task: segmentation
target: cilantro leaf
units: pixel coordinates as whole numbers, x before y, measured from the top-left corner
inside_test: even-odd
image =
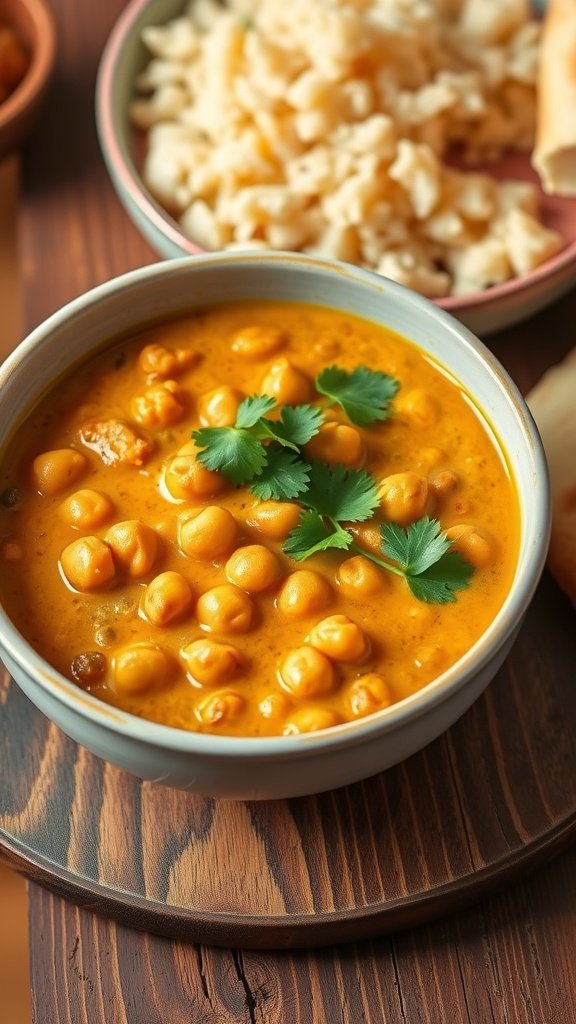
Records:
[[[297,447],[301,447],[317,434],[323,421],[323,413],[321,409],[307,404],[282,407],[279,420],[263,420],[272,437],[281,443],[289,443]]]
[[[311,465],[308,489],[301,499],[301,503],[332,520],[355,522],[363,521],[369,518],[379,503],[375,479],[363,470],[350,470],[340,465],[330,465],[314,461]]]
[[[273,408],[276,406],[276,399],[266,395],[254,395],[248,397],[241,402],[238,408],[234,427],[240,429],[248,429],[255,426],[260,419]]]
[[[295,560],[303,560],[318,552],[333,548],[347,550],[352,542],[352,535],[336,523],[327,524],[318,512],[311,510],[307,510],[303,514],[298,525],[291,531],[283,545],[283,551]]]
[[[456,600],[454,591],[466,588],[469,579],[473,572],[473,567],[463,559],[458,551],[449,551],[436,562],[417,575],[406,574],[407,583],[411,591],[417,599],[426,603],[448,603]]]
[[[254,437],[246,430],[230,427],[207,427],[192,432],[192,438],[199,448],[204,449],[197,454],[198,461],[209,470],[222,472],[233,483],[239,485],[251,480],[261,472],[266,462],[266,450],[261,441]]]
[[[299,459],[297,454],[275,445],[271,444],[266,447],[266,462],[260,473],[252,483],[251,492],[259,499],[265,501],[272,499],[278,501],[295,499],[306,490],[308,482],[309,465]]]
[[[337,366],[325,368],[316,378],[315,385],[317,390],[342,407],[348,418],[356,425],[366,427],[379,420],[386,420],[390,414],[390,403],[399,389],[399,381],[380,371],[375,371],[363,366],[357,366],[351,373]]]
[[[451,548],[451,542],[441,531],[440,522],[425,516],[409,526],[406,530],[394,523],[383,523],[380,530],[383,543],[382,549],[385,554],[400,565],[407,575],[419,575],[439,560]]]

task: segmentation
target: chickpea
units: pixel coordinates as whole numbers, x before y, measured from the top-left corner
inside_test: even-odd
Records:
[[[305,445],[305,453],[309,458],[335,465],[339,464],[349,468],[357,468],[363,465],[366,455],[366,448],[362,436],[358,430],[354,427],[334,421],[330,421],[323,424],[317,434]]]
[[[224,385],[206,393],[199,398],[197,409],[200,423],[204,426],[231,426],[235,424],[238,408],[245,396],[239,389],[228,385]]]
[[[405,415],[416,425],[422,427],[430,427],[438,421],[440,414],[440,409],[437,400],[428,392],[420,388],[415,388],[399,395],[396,400],[396,410]]]
[[[390,475],[382,480],[379,486],[378,491],[382,510],[385,518],[402,526],[406,526],[420,518],[430,510],[430,498],[428,484],[425,478],[413,472],[405,472]]]
[[[164,483],[170,495],[177,500],[207,499],[212,497],[221,491],[226,485],[226,479],[219,473],[208,470],[197,459],[198,447],[192,442],[186,442],[169,461],[164,471]]]
[[[282,564],[277,556],[269,549],[263,545],[255,544],[238,547],[228,560],[225,567],[226,576],[229,582],[250,593],[258,593],[269,588],[278,581],[283,571]]]
[[[337,614],[325,618],[314,627],[305,641],[321,651],[334,661],[351,663],[363,660],[369,651],[369,642],[362,629],[347,616],[342,614]]]
[[[199,353],[186,349],[179,348],[174,349],[155,343],[151,343],[142,349],[138,358],[138,369],[150,379],[166,379],[174,376],[185,369],[193,367],[200,359]]]
[[[115,577],[115,568],[113,556],[110,546],[106,542],[95,536],[87,536],[73,542],[62,551],[60,562],[64,575],[72,587],[78,590],[90,590],[105,586]]]
[[[184,617],[191,608],[193,600],[193,592],[188,580],[182,575],[175,571],[166,571],[155,577],[146,588],[142,602],[142,609],[148,620],[156,626],[165,626]]]
[[[350,530],[357,541],[363,548],[376,554],[381,556],[381,545],[382,541],[380,529],[378,523],[374,522],[366,522],[368,523],[352,524]]]
[[[452,541],[453,548],[460,552],[463,558],[477,569],[482,569],[493,563],[498,556],[498,549],[496,539],[482,526],[470,524],[458,524],[452,526],[445,531],[446,536]]]
[[[330,605],[333,599],[333,591],[328,581],[320,574],[312,570],[305,569],[296,571],[289,575],[281,587],[277,600],[277,606],[280,612],[288,618],[297,619],[305,618],[323,610]]]
[[[132,415],[136,421],[150,428],[164,428],[180,422],[186,413],[187,405],[187,393],[175,380],[168,380],[153,384],[142,394],[134,396],[130,406]]]
[[[458,487],[459,481],[457,474],[450,470],[443,470],[434,474],[429,477],[429,485],[436,496],[441,499],[452,493]]]
[[[195,681],[206,686],[214,686],[223,684],[236,675],[243,664],[242,654],[232,645],[215,641],[209,638],[201,638],[186,645],[180,652],[188,673]]]
[[[196,714],[203,724],[209,726],[216,726],[229,723],[238,718],[244,709],[246,702],[240,694],[232,690],[225,690],[209,696],[198,703],[196,707]]]
[[[170,653],[160,646],[152,642],[146,641],[133,644],[117,651],[113,659],[113,670],[114,688],[118,694],[131,695],[162,688],[173,682],[177,674],[177,663]]]
[[[159,538],[156,532],[145,523],[139,520],[127,520],[113,525],[106,533],[105,540],[112,550],[116,562],[129,577],[136,579],[145,576],[151,571],[159,553]]]
[[[231,343],[232,352],[245,358],[258,360],[266,358],[285,347],[288,339],[284,331],[268,326],[253,325],[242,328],[234,336]]]
[[[258,708],[261,716],[268,721],[277,723],[284,720],[291,707],[291,703],[285,693],[275,692],[267,695],[259,702]]]
[[[296,503],[269,500],[261,502],[254,506],[246,520],[248,526],[255,528],[267,538],[276,541],[284,540],[298,523],[303,510]]]
[[[85,455],[70,448],[65,448],[46,452],[34,458],[32,465],[32,474],[35,485],[40,494],[46,496],[55,495],[63,491],[75,482],[87,469],[88,461]]]
[[[179,521],[178,534],[179,547],[185,555],[194,559],[214,562],[227,557],[236,545],[238,536],[238,527],[234,516],[226,509],[216,506],[208,506],[203,509],[186,512]]]
[[[325,708],[304,707],[296,710],[287,722],[283,730],[283,735],[294,735],[312,732],[330,728],[341,723],[341,718],[334,710]]]
[[[345,702],[350,714],[351,718],[359,718],[364,717],[391,705],[395,700],[392,690],[384,676],[378,673],[372,672],[364,675],[352,682],[345,695]]]
[[[296,367],[287,359],[283,357],[271,365],[261,382],[260,392],[275,398],[281,404],[299,404],[309,402],[314,396],[314,389],[312,383],[305,373]]]
[[[329,657],[321,651],[310,645],[306,644],[288,653],[281,662],[278,672],[280,684],[292,696],[300,700],[307,700],[322,696],[332,691],[336,682],[336,676],[334,667]]]
[[[255,608],[250,598],[242,591],[230,584],[223,584],[206,591],[199,599],[197,605],[197,615],[199,623],[207,630],[225,634],[238,634],[248,632],[253,624],[255,617]]]
[[[384,584],[382,571],[367,558],[359,555],[344,560],[340,565],[337,571],[337,582],[340,588],[347,597],[357,599],[372,596],[381,591]]]
[[[87,651],[78,655],[72,659],[70,667],[71,674],[75,680],[83,686],[88,687],[102,682],[105,676],[107,669],[107,659],[103,653],[96,651]]]
[[[421,450],[418,457],[418,463],[419,467],[427,471],[437,468],[447,462],[447,454],[440,448],[436,446],[429,446]]]
[[[93,529],[101,526],[111,518],[114,510],[111,500],[103,493],[86,487],[75,492],[63,501],[59,507],[58,512],[61,519],[70,526],[78,530]]]

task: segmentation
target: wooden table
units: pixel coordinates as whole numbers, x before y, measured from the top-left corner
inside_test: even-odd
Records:
[[[102,905],[82,900],[83,909],[64,897],[65,887],[51,880],[6,845],[4,856],[30,877],[29,896],[33,1017],[35,1024],[174,1024],[181,1022],[268,1024],[441,1024],[448,1020],[478,1024],[572,1024],[576,1016],[576,850],[568,846],[576,831],[574,815],[567,815],[549,843],[525,864],[536,871],[499,894],[458,912],[457,902],[449,904],[452,916],[352,944],[286,951],[219,948],[174,938],[162,938],[101,915]],[[93,120],[93,88],[98,57],[111,26],[122,6],[121,0],[99,0],[98,4],[53,0],[61,37],[56,79],[41,122],[23,157],[18,225],[25,322],[28,330],[71,297],[116,274],[157,259],[128,221],[111,188],[98,151]],[[576,292],[537,317],[490,340],[523,391],[527,391],[546,367],[560,358],[573,344]],[[566,678],[575,673],[571,656],[573,613],[551,579],[544,577],[529,624],[519,642],[524,656],[516,665],[543,688],[555,673]],[[28,733],[22,735],[22,748],[0,747],[2,778],[25,768],[27,743],[34,744],[43,726],[23,697],[12,694]],[[555,728],[563,733],[565,749],[573,741],[576,723],[547,708],[545,691],[536,689],[547,713],[546,756],[558,775],[556,792],[561,792],[564,765],[553,762]],[[546,617],[556,630],[541,660],[538,646],[547,634]],[[566,792],[573,793],[574,779],[565,778]],[[501,876],[501,886],[516,876]]]

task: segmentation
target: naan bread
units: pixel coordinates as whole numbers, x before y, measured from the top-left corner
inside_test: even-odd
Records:
[[[576,195],[576,0],[550,0],[542,29],[538,78],[536,136],[532,162],[540,178],[544,190],[549,193],[567,196]]]
[[[563,362],[549,369],[528,396],[527,400],[541,434],[549,464],[552,495],[552,533],[548,562],[551,572],[576,606],[576,347]]]

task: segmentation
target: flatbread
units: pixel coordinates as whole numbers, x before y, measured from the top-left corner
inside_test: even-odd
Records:
[[[549,369],[526,398],[541,434],[549,465],[552,496],[552,533],[548,561],[549,568],[576,607],[576,347],[563,362]]]
[[[548,193],[566,196],[576,196],[576,0],[550,0],[543,24],[540,51],[537,92],[537,122],[535,144],[532,157],[532,164],[540,178],[543,189]]]

